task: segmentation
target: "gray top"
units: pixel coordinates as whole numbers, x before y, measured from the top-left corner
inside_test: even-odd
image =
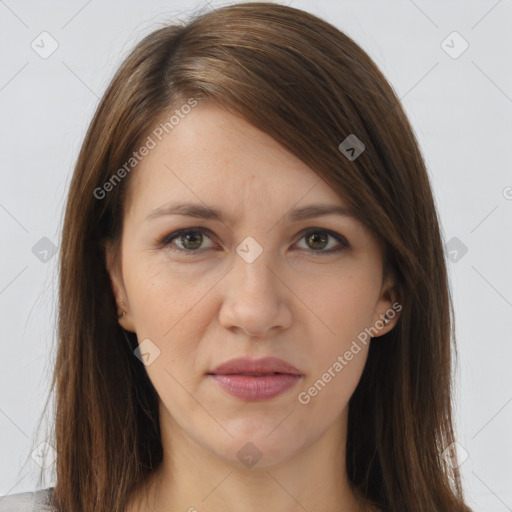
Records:
[[[16,493],[4,496],[0,496],[0,512],[57,512],[55,508],[51,506],[51,499],[53,495],[53,487],[48,488],[31,492]]]

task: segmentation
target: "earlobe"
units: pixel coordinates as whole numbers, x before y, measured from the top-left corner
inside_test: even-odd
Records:
[[[123,301],[122,300],[119,304],[118,310],[117,312],[118,318],[121,318],[125,316],[126,315],[125,306]]]
[[[136,332],[133,323],[131,316],[128,314],[126,305],[123,300],[118,303],[118,308],[117,312],[118,320],[119,324],[126,330],[134,333]]]
[[[111,284],[111,288],[117,307],[117,316],[120,326],[131,332],[135,332],[133,321],[129,310],[127,296],[122,277],[118,263],[118,252],[111,242],[105,242],[104,247],[105,263],[107,272],[109,275]]]
[[[389,277],[382,288],[381,295],[377,304],[373,321],[374,328],[379,332],[373,337],[379,337],[391,331],[396,325],[402,309],[402,305],[399,299],[400,295],[393,279]]]
[[[377,334],[373,335],[374,338],[379,337],[391,331],[395,327],[398,320],[399,315],[398,313],[399,309],[395,309],[392,305],[386,309],[378,313],[373,325],[374,328],[377,332]],[[396,301],[394,304],[398,304]]]
[[[104,251],[106,270],[109,275],[111,284],[111,288],[118,306],[123,299],[124,288],[121,277],[119,273],[119,268],[117,264],[118,256],[111,242],[106,242],[104,245]]]

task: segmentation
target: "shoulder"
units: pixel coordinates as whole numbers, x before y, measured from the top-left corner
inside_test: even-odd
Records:
[[[53,487],[49,488],[30,492],[17,493],[0,497],[0,512],[57,512],[55,508],[51,506],[51,500],[53,493]]]

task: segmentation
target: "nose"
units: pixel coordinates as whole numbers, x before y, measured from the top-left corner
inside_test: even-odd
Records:
[[[255,261],[249,263],[237,255],[231,270],[223,281],[223,294],[224,299],[219,314],[219,322],[225,328],[233,332],[239,330],[252,337],[263,338],[289,327],[292,321],[292,313],[290,309],[291,291],[284,283],[283,279],[273,268],[277,266],[270,256],[265,250]]]

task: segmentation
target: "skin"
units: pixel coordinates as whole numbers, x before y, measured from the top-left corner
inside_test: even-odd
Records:
[[[303,508],[315,512],[363,510],[349,487],[345,469],[346,428],[349,400],[361,376],[367,357],[369,343],[305,406],[296,397],[318,380],[366,327],[373,326],[396,300],[393,280],[382,278],[383,249],[361,222],[352,217],[333,214],[292,222],[285,216],[295,208],[318,203],[344,206],[339,196],[307,166],[270,137],[217,105],[202,101],[144,159],[130,177],[120,252],[107,249],[107,265],[118,304],[122,301],[125,314],[118,320],[124,329],[137,333],[139,343],[149,338],[161,353],[145,368],[160,397],[160,415],[164,461],[147,483],[148,503],[138,500],[145,492],[131,498],[128,510],[224,512],[274,510],[293,512]],[[246,401],[230,396],[205,374],[226,360],[241,356],[256,358],[274,356],[290,362],[304,374],[297,386],[274,398],[263,402]],[[145,219],[156,208],[179,201],[189,201],[221,209],[226,221],[167,215]],[[302,231],[311,228],[329,230],[344,236],[351,246],[338,252],[328,252],[341,244],[331,236],[319,244]],[[249,264],[235,250],[248,235],[255,239],[263,252]],[[163,247],[158,240],[184,228],[205,229],[190,244],[178,238]],[[250,441],[263,456],[253,467],[245,467],[236,453]],[[378,335],[391,331],[399,317],[397,313]]]

